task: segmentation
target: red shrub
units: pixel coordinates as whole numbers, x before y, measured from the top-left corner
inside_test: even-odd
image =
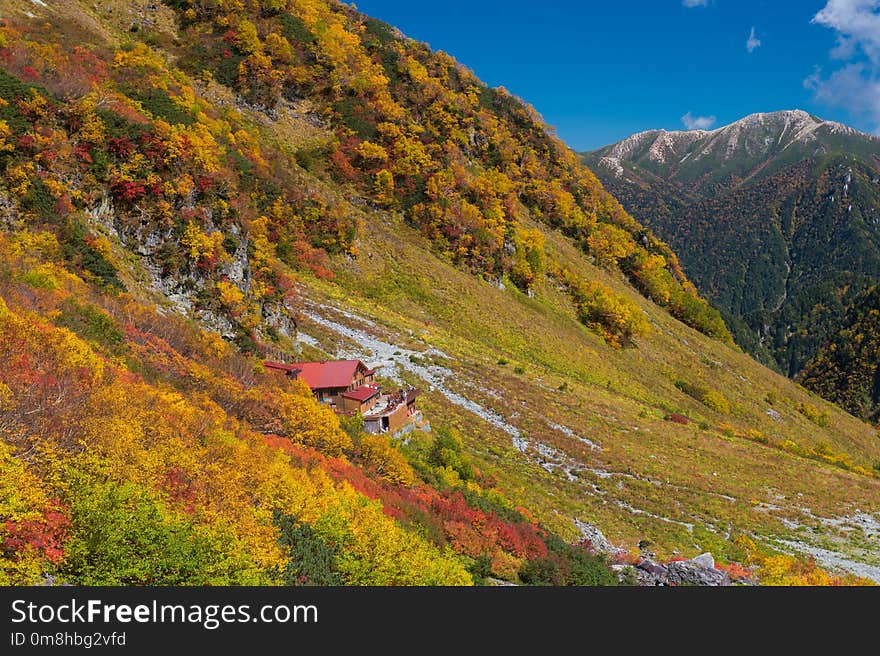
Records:
[[[174,467],[166,473],[163,481],[161,487],[168,495],[170,499],[181,504],[185,512],[190,513],[194,512],[195,508],[196,494],[196,488],[197,484],[187,472],[177,467]],[[177,419],[175,418],[170,418],[169,424]]]
[[[69,518],[61,512],[61,508],[56,501],[55,509],[46,511],[41,519],[34,520],[8,521],[4,525],[5,535],[0,546],[3,550],[14,552],[29,550],[35,550],[52,563],[59,563],[64,558],[63,544],[67,538],[70,526]]]
[[[731,563],[726,565],[716,564],[716,569],[727,573],[731,580],[736,581],[753,577],[753,572],[748,568],[737,563]]]
[[[146,190],[143,185],[136,181],[118,180],[111,184],[111,191],[116,199],[131,202],[135,202],[146,195]]]
[[[127,137],[121,136],[123,137],[112,137],[107,139],[107,150],[112,154],[121,159],[126,159],[131,155],[135,147]]]

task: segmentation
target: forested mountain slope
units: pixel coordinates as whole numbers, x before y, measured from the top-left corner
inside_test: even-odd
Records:
[[[832,335],[797,378],[802,384],[843,407],[856,416],[875,422],[880,418],[880,287],[876,286],[855,302],[841,329]]]
[[[739,344],[785,374],[794,376],[814,356],[826,337],[837,330],[854,300],[880,278],[880,141],[839,124],[821,120],[800,111],[753,115],[724,128],[706,132],[647,132],[584,156],[605,183],[633,214],[674,246],[699,289],[721,309]]]

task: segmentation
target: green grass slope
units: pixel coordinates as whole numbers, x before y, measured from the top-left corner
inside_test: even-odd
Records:
[[[653,330],[632,349],[614,349],[579,323],[559,288],[544,282],[532,297],[467,276],[427,251],[427,244],[395,218],[369,222],[361,248],[372,256],[344,265],[336,284],[310,282],[307,293],[337,328],[305,319],[300,329],[325,352],[390,357],[363,335],[396,345],[401,369],[405,373],[413,350],[421,363],[450,369],[442,390],[428,388],[422,403],[432,421],[459,427],[477,461],[544,522],[566,535],[576,535],[576,520],[600,526],[611,540],[634,551],[641,541],[663,556],[690,555],[707,550],[734,560],[740,554],[736,537],[747,534],[769,548],[782,548],[781,540],[805,550],[826,549],[843,559],[880,565],[870,534],[848,527],[858,512],[876,513],[880,502],[880,481],[872,467],[880,453],[877,431],[739,353],[688,328],[636,294],[619,275],[597,268],[558,234],[547,238],[555,256],[632,300],[647,314]],[[519,431],[516,437],[450,399],[449,391],[466,397]],[[680,390],[682,382],[714,392],[724,402],[701,402]],[[665,418],[679,413],[688,418],[687,426]],[[418,374],[404,373],[413,383],[426,386]],[[361,338],[353,338],[340,327],[357,330]]]

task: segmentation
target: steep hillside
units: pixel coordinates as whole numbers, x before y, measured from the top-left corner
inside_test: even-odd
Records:
[[[874,430],[733,350],[725,324],[689,283],[670,248],[635,221],[521,101],[484,85],[446,54],[436,53],[346,5],[318,1],[105,3],[0,1],[0,298],[0,430],[3,434],[0,571],[4,581],[102,583],[456,584],[501,579],[517,583],[616,584],[608,564],[637,564],[641,552],[663,560],[711,551],[733,578],[759,578],[763,583],[833,582],[814,562],[787,554],[810,554],[826,565],[880,581],[880,557],[873,545],[880,506],[880,444]],[[383,366],[382,375],[423,388],[419,402],[431,426],[396,440],[364,434],[356,420],[340,420],[302,389],[265,372],[260,361],[267,356],[297,358],[357,357]]]
[[[880,418],[880,287],[875,287],[857,300],[847,316],[842,329],[834,333],[798,376],[798,381],[810,389],[845,408],[854,415],[875,422]]]
[[[739,344],[788,376],[798,373],[830,333],[838,329],[851,303],[872,283],[880,279],[880,141],[839,124],[820,120],[801,111],[754,115],[712,132],[646,132],[585,156],[607,186],[635,216],[672,243],[699,289],[721,309]]]

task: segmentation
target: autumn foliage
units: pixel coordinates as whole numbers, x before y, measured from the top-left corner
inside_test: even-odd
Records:
[[[386,436],[342,429],[337,416],[314,400],[307,386],[266,371],[257,359],[246,357],[225,341],[180,318],[161,315],[126,292],[108,296],[96,282],[68,270],[59,241],[52,233],[23,231],[0,235],[0,254],[7,267],[0,278],[0,358],[7,365],[0,370],[0,581],[16,584],[34,583],[50,575],[59,581],[93,585],[338,583],[380,585],[399,584],[460,585],[489,575],[515,580],[526,563],[547,557],[555,537],[521,513],[469,461],[456,430],[439,429],[423,450],[405,449]]]
[[[631,218],[529,106],[502,88],[489,89],[459,63],[342,4],[323,0],[252,0],[248,2],[169,0],[179,22],[170,58],[162,35],[145,30],[83,48],[78,31],[0,21],[0,551],[0,584],[31,584],[50,579],[77,584],[286,584],[465,585],[492,577],[528,584],[615,584],[617,579],[589,545],[567,545],[510,501],[504,489],[470,462],[458,432],[438,426],[419,446],[347,429],[303,387],[264,370],[260,361],[268,344],[284,349],[296,332],[298,276],[333,279],[341,262],[357,264],[359,236],[369,220],[394,220],[464,271],[534,294],[548,283],[561,289],[580,321],[616,348],[635,347],[651,327],[639,306],[606,285],[559,265],[550,252],[557,233],[683,321],[717,338],[730,339],[721,318],[698,296],[669,248]]]

